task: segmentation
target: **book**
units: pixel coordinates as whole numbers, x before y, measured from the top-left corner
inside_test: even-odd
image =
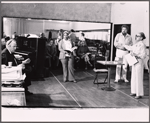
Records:
[[[125,57],[129,65],[130,66],[134,65],[139,62],[138,61],[135,57],[136,56],[132,56],[129,52],[129,54],[125,55]]]
[[[65,51],[69,52],[73,52],[76,48],[77,49],[76,45],[75,47],[65,49]]]

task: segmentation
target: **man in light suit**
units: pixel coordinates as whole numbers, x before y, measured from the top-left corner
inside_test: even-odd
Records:
[[[126,77],[127,69],[128,64],[126,60],[124,60],[124,56],[129,53],[124,47],[123,45],[129,45],[129,46],[133,45],[132,38],[127,32],[128,30],[128,26],[126,25],[122,25],[121,30],[122,28],[121,33],[118,33],[115,38],[114,45],[116,48],[116,58],[114,59],[122,59],[123,63],[124,62],[123,68],[122,70],[120,65],[117,65],[116,68],[116,73],[115,82],[117,83],[120,78],[121,80],[121,73],[123,74],[122,76],[125,82],[129,82]]]

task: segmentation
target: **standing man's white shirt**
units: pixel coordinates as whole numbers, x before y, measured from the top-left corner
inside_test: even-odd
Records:
[[[123,45],[127,45],[131,46],[133,44],[132,41],[132,37],[128,34],[127,33],[125,37],[122,33],[118,33],[115,38],[114,46],[117,48],[116,53],[116,57],[122,58],[124,55],[128,53],[128,52],[123,46]]]
[[[125,30],[122,30],[122,32],[117,34],[115,38],[114,45],[116,48],[116,58],[120,58],[123,59],[124,66],[123,64],[123,69],[122,71],[121,66],[117,65],[116,68],[116,73],[115,82],[118,82],[119,79],[121,79],[121,70],[122,72],[122,76],[125,81],[125,82],[129,82],[128,81],[126,77],[127,70],[127,66],[128,64],[126,60],[124,60],[124,56],[130,52],[128,51],[124,48],[124,45],[132,46],[133,45],[132,38],[129,34],[126,33],[124,36],[123,31]]]

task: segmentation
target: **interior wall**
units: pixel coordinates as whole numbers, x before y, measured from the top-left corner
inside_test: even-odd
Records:
[[[25,20],[24,31],[25,29],[24,33],[26,34],[30,33],[31,34],[38,34],[39,35],[42,31],[43,33],[43,21],[41,20],[42,21],[32,20]]]
[[[78,22],[71,22],[70,24],[70,28],[71,28],[75,30],[84,30],[82,29],[87,30],[89,30],[94,29],[92,30],[96,29],[94,30],[103,29],[110,29],[110,24],[106,23],[92,23],[84,22],[86,23]]]
[[[94,23],[80,22],[62,21],[55,21],[57,20],[51,21],[39,19],[30,19],[14,18],[5,18],[4,21],[4,32],[11,37],[14,32],[16,32],[18,35],[27,34],[29,33],[32,34],[40,35],[40,33],[44,32],[46,37],[48,38],[49,32],[49,30],[55,31],[55,33],[58,33],[54,30],[61,30],[59,29],[68,30],[72,30],[70,29],[79,30],[95,30],[106,29],[103,31],[96,31],[91,33],[91,32],[86,33],[86,36],[88,36],[88,38],[93,39],[107,40],[106,37],[106,35],[110,34],[108,32],[108,29],[110,32],[110,23]],[[108,34],[105,34],[106,33]]]
[[[111,7],[111,3],[99,3],[101,2],[93,3],[6,3],[2,2],[1,5],[1,15],[4,16],[22,17],[39,18],[48,18],[53,19],[70,20],[89,21],[109,22],[110,22]]]
[[[13,35],[15,31],[17,34],[21,34],[22,32],[21,28],[23,28],[23,26],[21,22],[21,19],[16,19],[12,18],[8,19],[4,18],[3,21],[3,25],[5,26],[4,31],[7,36],[11,37],[12,35],[12,33]]]
[[[135,35],[139,32],[144,32],[146,36],[146,39],[144,41],[145,45],[148,46],[149,46],[149,2],[144,2],[138,1],[140,2],[130,2],[118,3],[114,3],[112,4],[111,13],[111,22],[114,24],[131,24],[131,35],[134,42],[135,39]],[[149,58],[149,52],[147,52],[147,56],[145,60],[145,68],[148,69],[147,62],[147,61]]]
[[[44,31],[42,32],[44,32],[46,37],[48,37],[49,33],[50,32],[46,30],[60,30],[61,29],[66,30],[70,30],[69,22],[60,22],[54,21],[56,22],[50,21],[44,21]],[[52,36],[55,37],[57,36]]]
[[[135,38],[135,35],[139,32],[144,32],[147,38],[146,39],[144,42],[145,42],[146,46],[149,46],[149,2],[126,2],[124,3],[114,3],[112,4],[111,15],[111,22],[114,24],[131,24],[131,35],[134,41]]]

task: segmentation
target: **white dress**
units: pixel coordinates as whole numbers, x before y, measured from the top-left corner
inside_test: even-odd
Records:
[[[136,64],[132,66],[131,81],[131,92],[132,94],[136,94],[136,96],[143,96],[144,94],[143,80],[144,68],[144,60],[146,56],[146,48],[145,44],[141,41],[138,42],[132,46],[131,47],[127,46],[124,46],[128,49],[135,54],[136,58],[137,56],[138,63],[136,63]]]

